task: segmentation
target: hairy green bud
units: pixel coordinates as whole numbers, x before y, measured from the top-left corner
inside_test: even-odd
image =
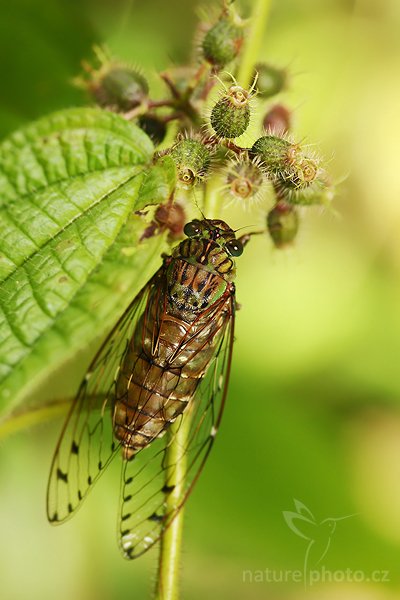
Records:
[[[284,138],[272,135],[267,135],[258,139],[254,144],[250,152],[253,155],[259,158],[262,163],[264,169],[270,179],[277,184],[278,189],[286,188],[296,190],[306,188],[317,178],[319,171],[318,163],[315,159],[304,156],[300,145],[292,143]]]
[[[211,155],[210,151],[204,144],[197,140],[192,138],[184,138],[177,142],[169,152],[177,167],[178,181],[181,187],[185,189],[190,189],[204,177],[210,167],[211,159]]]
[[[105,65],[88,85],[89,90],[96,101],[100,106],[112,109],[119,112],[125,112],[130,110],[141,104],[148,94],[148,85],[146,79],[139,73],[130,67]]]
[[[267,214],[267,225],[268,231],[273,242],[277,248],[281,248],[291,244],[294,240],[298,232],[299,224],[299,219],[297,211],[295,207],[283,201],[279,201],[271,211]]]
[[[241,160],[230,161],[225,168],[226,174],[226,184],[231,195],[236,199],[248,202],[258,196],[262,190],[265,178],[260,166],[257,162],[247,159]]]
[[[304,206],[315,205],[328,205],[332,202],[334,195],[334,186],[330,183],[326,174],[324,171],[320,171],[316,177],[308,186],[290,187],[287,186],[287,182],[283,182],[278,179],[274,182],[274,187],[278,198],[280,198],[293,205],[300,205]]]
[[[295,164],[301,154],[300,146],[290,142],[284,138],[272,135],[265,135],[258,139],[252,146],[250,153],[259,158],[268,174],[276,176],[281,174],[288,170],[291,166]]]
[[[258,75],[257,89],[260,95],[265,98],[274,96],[281,92],[286,87],[287,81],[287,71],[262,63],[255,66],[255,70]]]
[[[310,158],[299,158],[283,173],[278,176],[282,179],[282,183],[288,188],[299,189],[307,188],[316,178],[318,173],[318,166],[316,161]]]
[[[213,107],[210,118],[211,125],[217,136],[221,138],[232,139],[240,136],[247,130],[250,120],[250,108],[249,104],[251,95],[247,90],[238,85],[232,85],[223,95],[217,103]]]
[[[236,58],[242,46],[244,34],[243,31],[243,25],[238,15],[230,9],[223,12],[220,19],[209,29],[204,38],[202,44],[202,51],[205,59],[212,65],[220,69],[225,67],[229,63]]]

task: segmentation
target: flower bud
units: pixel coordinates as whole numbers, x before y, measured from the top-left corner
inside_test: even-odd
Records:
[[[284,138],[272,135],[265,135],[258,139],[253,145],[250,152],[253,156],[258,157],[267,173],[271,177],[283,174],[289,170],[301,156],[301,151],[299,145],[290,142]]]
[[[199,140],[191,138],[185,138],[178,141],[171,149],[169,153],[176,165],[177,169],[178,181],[181,187],[185,189],[191,189],[206,174],[210,166],[211,160],[211,154],[209,149]]]
[[[271,211],[267,214],[267,228],[275,247],[282,248],[292,243],[297,235],[299,226],[299,219],[297,211],[295,207],[283,201],[279,201]]]
[[[318,163],[315,159],[305,156],[300,146],[290,142],[284,138],[272,135],[267,135],[258,139],[254,144],[250,152],[253,155],[258,157],[262,163],[264,169],[268,176],[276,185],[278,191],[284,188],[291,189],[302,189],[307,187],[317,178],[319,171]]]
[[[278,178],[283,186],[290,189],[298,190],[306,188],[316,179],[318,172],[318,164],[314,159],[308,158],[302,158],[300,157],[288,167],[285,171],[279,174]]]
[[[230,161],[226,168],[226,185],[230,195],[237,199],[247,203],[254,199],[261,194],[264,183],[264,175],[259,164],[255,161],[251,161],[248,159],[239,159],[241,160]]]
[[[224,11],[221,17],[206,33],[202,43],[202,51],[205,59],[212,65],[220,69],[224,68],[230,62],[235,59],[239,52],[243,42],[244,35],[243,24],[239,16],[230,7]]]
[[[291,114],[289,110],[284,106],[280,104],[276,104],[269,109],[265,116],[263,120],[263,127],[266,131],[278,134],[285,134],[290,130],[291,126]]]
[[[286,70],[280,69],[264,63],[259,63],[255,68],[256,73],[258,73],[258,79],[257,86],[259,94],[264,98],[271,97],[281,92],[286,87],[287,81],[287,74]]]
[[[332,202],[334,195],[334,186],[330,183],[326,174],[323,170],[321,170],[316,177],[308,186],[290,187],[287,186],[287,182],[282,183],[279,179],[273,183],[278,198],[280,198],[293,205],[301,205],[305,206],[314,205],[328,205]]]
[[[221,138],[232,139],[239,137],[246,131],[250,121],[250,108],[249,104],[251,96],[250,92],[238,85],[232,85],[222,96],[218,102],[213,107],[210,118],[211,125],[217,136]]]
[[[130,67],[114,65],[109,64],[104,66],[94,77],[92,81],[88,83],[88,87],[91,94],[99,105],[119,112],[126,112],[141,104],[148,94],[148,85],[146,79],[139,73]]]

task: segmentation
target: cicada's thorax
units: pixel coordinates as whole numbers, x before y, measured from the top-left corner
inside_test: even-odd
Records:
[[[231,309],[231,300],[235,290],[232,281],[235,275],[234,263],[222,246],[210,239],[185,239],[174,249],[171,257],[167,258],[160,272],[160,279],[151,291],[147,305],[138,322],[127,353],[119,373],[116,386],[116,400],[114,404],[114,431],[116,438],[122,442],[125,458],[130,458],[139,450],[164,433],[167,428],[183,411],[194,394],[220,342],[227,311]]]
[[[227,253],[217,243],[207,239],[194,239],[185,239],[173,252],[172,260],[168,268],[168,294],[171,301],[170,312],[190,322],[198,318],[199,311],[204,311],[212,304],[220,298],[225,291],[229,282],[233,281],[235,274],[234,263]]]

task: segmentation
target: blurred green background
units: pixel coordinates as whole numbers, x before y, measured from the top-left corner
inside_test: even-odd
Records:
[[[238,298],[242,308],[238,314],[233,369],[227,407],[217,444],[186,510],[182,575],[183,599],[248,599],[391,600],[400,594],[400,188],[398,158],[400,131],[400,2],[394,0],[275,0],[260,58],[291,67],[291,88],[280,98],[294,109],[296,137],[314,143],[329,160],[334,179],[340,182],[334,212],[311,209],[304,213],[298,243],[290,251],[274,252],[268,239],[259,237],[250,244],[238,267]],[[150,598],[156,572],[157,551],[129,564],[120,558],[115,541],[115,523],[119,488],[117,470],[106,474],[77,516],[62,528],[49,528],[44,514],[45,489],[51,458],[62,420],[27,430],[0,441],[0,596],[5,599],[107,600],[111,598]],[[83,95],[69,84],[94,42],[106,41],[114,52],[153,72],[187,60],[196,23],[196,3],[182,0],[134,0],[130,2],[99,0],[0,0],[0,135],[52,110],[85,103]],[[359,581],[328,581],[309,586],[291,581],[291,572],[302,570],[308,541],[295,534],[285,522],[282,511],[294,511],[294,498],[302,502],[316,517],[311,534],[318,543],[331,545],[317,569],[333,572],[357,571]],[[260,216],[237,211],[232,226],[261,224]],[[321,523],[326,518],[348,516],[329,537]],[[289,582],[267,581],[265,570],[288,573]],[[383,582],[370,582],[374,570]]]

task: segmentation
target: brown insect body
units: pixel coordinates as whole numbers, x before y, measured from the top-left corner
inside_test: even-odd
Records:
[[[124,557],[130,559],[140,556],[160,539],[186,501],[198,478],[213,445],[222,416],[228,385],[232,353],[235,315],[234,258],[243,252],[243,243],[235,238],[235,233],[222,220],[192,220],[183,227],[186,238],[164,260],[163,265],[132,302],[107,337],[92,362],[74,400],[57,445],[52,463],[47,493],[47,513],[49,521],[54,524],[63,523],[75,513],[95,483],[111,462],[122,450],[119,522],[119,546]],[[170,462],[167,451],[175,445],[180,447],[174,462]],[[178,440],[181,425],[187,428],[184,442]],[[163,434],[176,419],[178,427],[169,429],[170,435],[163,439]],[[190,418],[180,424],[178,418],[185,410]],[[168,504],[168,495],[176,492],[178,497]]]
[[[113,417],[114,435],[122,444],[124,458],[128,459],[156,438],[162,436],[168,427],[185,409],[192,398],[220,341],[220,336],[234,292],[233,280],[235,273],[234,263],[225,248],[212,238],[186,239],[176,247],[171,257],[165,259],[143,313],[139,319],[117,379]],[[234,239],[233,232],[226,230],[225,234]],[[222,222],[211,221],[216,226]]]

